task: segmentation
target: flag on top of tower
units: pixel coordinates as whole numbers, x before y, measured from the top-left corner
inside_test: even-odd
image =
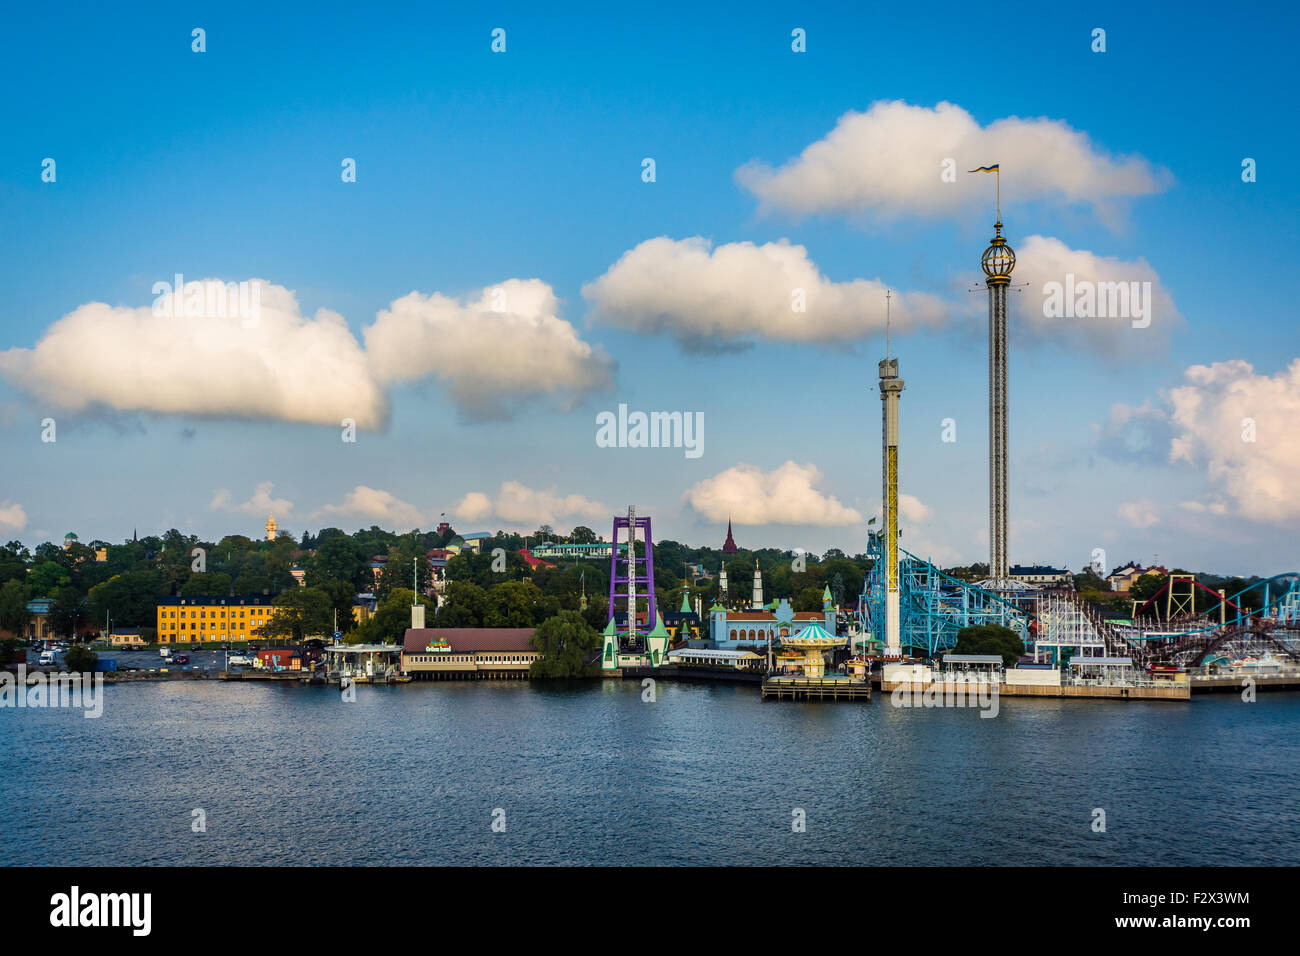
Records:
[[[969,173],[982,172],[997,172],[1000,168],[1000,164],[994,164],[989,166],[982,166],[972,170],[968,171]]]

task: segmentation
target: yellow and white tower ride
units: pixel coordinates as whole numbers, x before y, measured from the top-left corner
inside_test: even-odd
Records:
[[[889,356],[889,295],[887,292],[887,357],[878,364],[879,382],[882,404],[882,497],[884,525],[883,529],[885,569],[885,612],[884,657],[901,658],[900,615],[900,587],[898,549],[899,526],[898,522],[899,448],[899,403],[904,382],[898,375],[899,367],[898,360]]]

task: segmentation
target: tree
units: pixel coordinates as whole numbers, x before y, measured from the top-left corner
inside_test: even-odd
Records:
[[[19,580],[7,580],[0,588],[0,629],[8,632],[16,637],[25,637],[31,614],[26,607],[31,595],[29,589]]]
[[[317,552],[307,560],[305,567],[305,582],[307,586],[316,586],[325,580],[333,579],[345,582],[356,593],[367,590],[365,578],[370,576],[368,564],[355,542],[349,536],[331,536],[318,545]],[[409,559],[406,567],[409,572]]]
[[[484,625],[488,627],[525,627],[536,626],[559,608],[555,599],[546,597],[538,587],[531,582],[512,581],[499,584],[488,592]]]
[[[51,560],[45,560],[35,565],[28,575],[27,580],[33,595],[38,598],[52,597],[59,589],[67,587],[71,582],[71,577],[68,571],[55,561]]]
[[[410,589],[394,588],[379,605],[374,616],[354,631],[349,637],[348,643],[378,643],[395,642],[401,639],[411,624],[411,609],[415,595]],[[430,606],[432,599],[421,599],[417,602],[425,606],[426,624],[432,615]]]
[[[573,611],[562,611],[543,621],[532,636],[532,645],[542,653],[530,666],[530,676],[538,678],[569,678],[598,676],[600,672],[599,658],[603,636],[585,621],[580,613]]]
[[[85,620],[85,609],[83,600],[80,594],[70,587],[64,587],[57,590],[52,596],[54,602],[51,606],[48,617],[48,622],[55,633],[66,638],[72,638]]]
[[[529,576],[530,569],[521,556],[515,551],[506,551],[504,571],[493,571],[495,558],[489,549],[481,553],[463,552],[451,558],[446,564],[445,575],[449,581],[466,581],[475,583],[486,591],[502,581],[523,579]],[[410,566],[408,562],[408,576]]]
[[[352,609],[354,605],[356,592],[353,586],[347,582],[332,578],[326,578],[318,582],[313,586],[329,595],[338,630],[342,632],[347,632],[353,629],[355,622]]]
[[[91,589],[88,598],[88,613],[93,622],[103,621],[107,614],[115,624],[125,626],[147,626],[156,620],[157,601],[161,594],[161,579],[157,572],[145,570],[141,571],[129,571],[115,576]]]
[[[569,535],[569,542],[577,544],[592,544],[596,543],[597,539],[596,533],[588,527],[584,526],[576,526]]]
[[[15,540],[7,543],[0,551],[0,582],[11,580],[25,582],[27,575],[27,566],[31,555],[21,542]]]
[[[234,584],[235,593],[239,595],[252,595],[268,593],[270,589],[270,579],[265,569],[265,559],[259,555],[252,555],[241,570]]]
[[[184,597],[191,597],[210,596],[221,597],[228,596],[231,591],[231,578],[229,574],[222,572],[193,572],[181,588],[180,594]]]
[[[1111,590],[1111,586],[1107,580],[1096,573],[1095,569],[1090,565],[1085,565],[1081,572],[1072,576],[1075,589],[1080,592],[1088,591],[1095,592],[1107,592]]]
[[[1019,657],[1025,653],[1024,643],[1017,633],[1011,629],[1000,625],[975,625],[959,630],[952,654],[1000,654],[1006,666],[1014,665]]]
[[[380,573],[375,591],[376,596],[382,598],[396,588],[410,588],[413,583],[413,577],[418,575],[418,589],[422,592],[427,590],[432,580],[432,571],[420,535],[413,532],[402,537],[397,545],[388,550],[388,559]]]
[[[802,589],[796,597],[792,608],[797,612],[821,611],[823,607],[823,590],[815,587]]]
[[[465,581],[453,581],[447,586],[444,600],[436,615],[436,624],[440,627],[482,627],[487,609],[487,592],[476,584]]]
[[[333,608],[329,593],[317,588],[295,587],[276,597],[272,602],[274,610],[268,623],[256,631],[259,636],[273,639],[277,638],[288,639],[300,643],[308,637],[321,635],[332,630]]]
[[[80,673],[87,673],[92,671],[98,660],[98,655],[85,646],[77,644],[70,647],[64,658],[64,663],[68,671]]]

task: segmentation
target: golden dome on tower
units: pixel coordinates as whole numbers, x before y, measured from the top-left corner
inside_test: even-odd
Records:
[[[1014,250],[1007,243],[1006,239],[1001,236],[1002,222],[995,223],[996,234],[988,248],[984,252],[981,259],[981,265],[984,272],[990,279],[1008,279],[1014,269],[1016,260]]]

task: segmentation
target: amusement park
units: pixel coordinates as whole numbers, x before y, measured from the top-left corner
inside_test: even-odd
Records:
[[[1233,589],[1209,586],[1192,573],[1172,572],[1154,594],[1132,600],[1127,614],[1100,607],[1060,581],[1032,583],[1010,572],[1008,525],[1008,293],[1016,260],[1004,232],[999,210],[994,236],[980,259],[988,298],[989,563],[986,579],[967,581],[899,547],[900,451],[899,403],[905,386],[889,340],[889,292],[885,300],[886,356],[878,365],[881,424],[881,514],[869,522],[866,544],[867,571],[862,590],[850,608],[834,608],[828,588],[821,612],[795,612],[788,599],[765,602],[761,569],[756,564],[751,598],[730,591],[725,564],[719,569],[718,598],[706,612],[684,598],[680,612],[664,614],[656,607],[651,519],[631,509],[614,519],[608,612],[601,657],[602,670],[640,676],[667,668],[682,675],[726,674],[762,682],[764,697],[830,699],[869,698],[870,687],[996,680],[1006,694],[1036,696],[1186,699],[1193,690],[1239,688],[1247,678],[1262,687],[1300,688],[1300,572],[1283,572]],[[1012,658],[958,653],[962,632],[991,628],[1016,637],[1022,652]]]

